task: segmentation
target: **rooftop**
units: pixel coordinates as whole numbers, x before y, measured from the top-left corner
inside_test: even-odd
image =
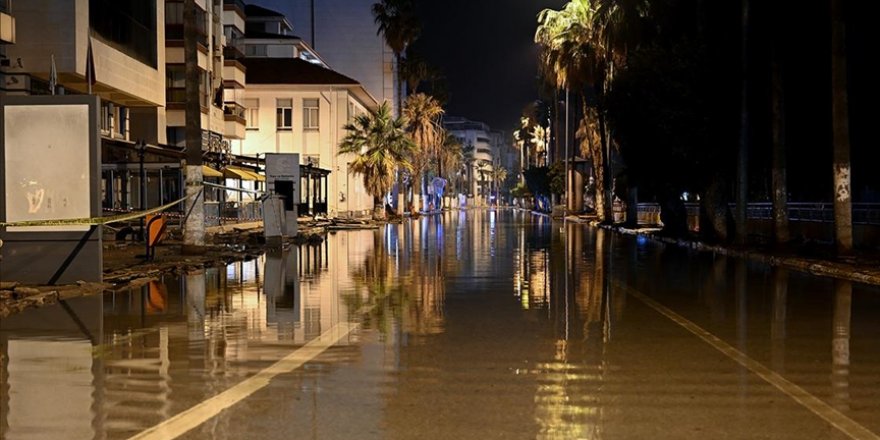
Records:
[[[245,7],[245,13],[248,18],[255,17],[284,17],[284,15],[276,11],[265,8],[256,5],[248,4]]]
[[[312,85],[358,85],[358,81],[337,72],[298,58],[245,58],[243,63],[247,69],[247,84],[289,84]]]

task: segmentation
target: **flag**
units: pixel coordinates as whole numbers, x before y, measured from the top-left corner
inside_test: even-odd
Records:
[[[88,84],[88,94],[92,94],[93,90],[93,86],[97,83],[95,69],[92,46],[91,37],[89,37],[88,42],[87,52],[86,59],[86,70],[85,74],[86,80]]]
[[[57,82],[58,78],[57,77],[57,71],[55,61],[54,54],[51,55],[51,60],[49,76],[49,86],[51,95],[56,95]]]

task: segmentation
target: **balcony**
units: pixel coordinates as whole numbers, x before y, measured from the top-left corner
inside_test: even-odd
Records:
[[[243,89],[246,84],[246,67],[240,62],[236,60],[227,60],[224,61],[223,71],[224,87],[232,89]]]
[[[225,124],[224,137],[234,139],[244,139],[246,132],[246,121],[245,116],[246,108],[239,104],[234,102],[226,102],[224,105],[224,118]]]
[[[239,13],[243,18],[245,14],[245,2],[242,0],[223,0],[224,10],[233,10]]]

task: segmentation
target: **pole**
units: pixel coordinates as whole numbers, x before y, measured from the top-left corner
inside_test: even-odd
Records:
[[[146,188],[145,169],[144,165],[145,159],[145,150],[146,144],[143,140],[139,140],[136,146],[139,160],[139,207],[141,211],[146,210]],[[144,219],[142,216],[139,220],[141,234],[145,241],[147,236],[144,227]]]
[[[567,215],[569,207],[571,206],[571,195],[570,172],[570,130],[569,121],[570,117],[569,98],[570,92],[568,87],[566,85],[565,102],[565,149],[565,189],[564,193],[566,202],[564,212]]]
[[[186,168],[185,190],[187,196],[192,196],[187,200],[188,208],[193,214],[185,221],[184,238],[182,252],[186,254],[194,254],[205,253],[205,235],[204,198],[195,196],[202,190],[202,159],[201,94],[200,90],[201,72],[198,66],[198,30],[196,22],[197,17],[196,10],[197,6],[195,0],[184,0],[184,47],[186,98],[185,110]]]

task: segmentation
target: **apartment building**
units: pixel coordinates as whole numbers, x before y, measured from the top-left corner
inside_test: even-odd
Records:
[[[56,94],[83,94],[91,92],[101,98],[100,124],[104,173],[104,206],[110,208],[138,207],[148,203],[152,205],[162,202],[161,188],[172,190],[179,185],[180,152],[166,148],[165,118],[165,94],[164,11],[162,0],[83,0],[69,1],[47,0],[5,1],[1,4],[7,12],[12,8],[14,19],[0,16],[0,27],[5,28],[11,23],[15,31],[13,42],[4,46],[5,57],[0,64],[3,93],[15,95],[50,94],[49,78],[53,57],[57,74]],[[140,180],[135,165],[139,160],[138,151],[143,153],[148,171],[147,180],[152,200],[140,200]],[[93,84],[87,80],[87,71],[94,72]]]
[[[465,154],[471,159],[467,172],[466,180],[469,188],[468,198],[473,198],[473,203],[478,206],[482,206],[486,204],[492,189],[492,171],[496,165],[495,154],[495,146],[493,140],[493,133],[487,124],[480,122],[472,121],[462,117],[446,116],[442,121],[448,132],[457,138],[465,150]]]
[[[245,4],[239,0],[197,0],[198,62],[200,73],[201,126],[203,131],[203,147],[209,162],[215,162],[219,166],[225,165],[224,159],[217,159],[229,154],[229,140],[244,138],[245,132],[243,98],[246,85],[246,69],[240,61],[243,57],[241,37],[245,29]],[[186,95],[184,45],[183,0],[165,0],[165,51],[167,124],[166,130],[169,146],[185,147],[185,101]]]

